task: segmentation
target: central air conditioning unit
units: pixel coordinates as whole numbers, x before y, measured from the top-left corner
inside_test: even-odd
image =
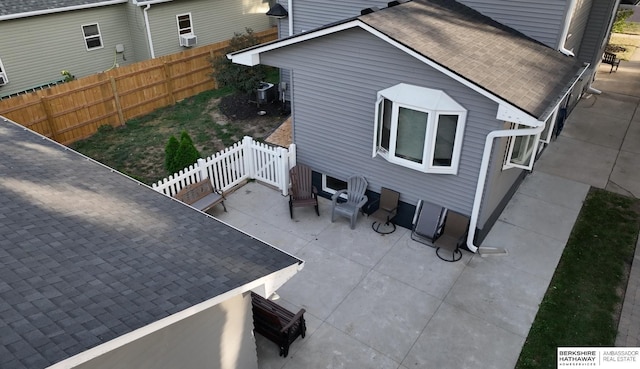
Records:
[[[189,33],[190,34],[184,34],[180,35],[180,46],[188,47],[192,47],[196,45],[197,43],[197,36]]]

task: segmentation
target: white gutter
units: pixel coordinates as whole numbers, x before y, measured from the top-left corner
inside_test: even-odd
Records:
[[[293,34],[293,11],[292,6],[293,0],[288,0],[288,10],[287,8],[288,14],[288,30],[289,36],[292,36]]]
[[[89,4],[85,4],[66,7],[51,9],[45,9],[34,11],[19,13],[12,14],[0,16],[0,21],[23,18],[42,15],[57,13],[62,12],[79,10],[92,8],[111,5],[125,3],[129,0],[108,0],[102,2]]]
[[[142,1],[132,0],[133,5],[140,7],[145,6],[143,10],[144,20],[147,36],[151,59],[155,59],[155,54],[154,50],[153,43],[148,14],[148,10],[149,10],[152,4],[156,4],[160,3],[169,2],[173,0],[158,0]]]
[[[495,253],[497,249],[477,246],[474,243],[481,203],[488,170],[494,138],[513,136],[513,137],[522,136],[534,135],[543,131],[545,127],[545,121],[540,121],[541,125],[534,128],[513,130],[498,130],[490,132],[486,138],[485,143],[474,200],[470,218],[469,231],[467,237],[467,247],[472,252],[481,254],[484,249],[489,253]],[[557,109],[559,105],[571,91],[575,85],[582,77],[589,67],[589,63],[585,63],[583,69],[576,77],[573,83],[569,87],[556,106],[553,110]],[[504,253],[502,250],[497,252]]]
[[[576,0],[569,0],[567,8],[567,12],[565,16],[562,32],[559,39],[558,50],[562,53],[568,56],[574,57],[575,55],[571,50],[566,49],[565,45],[571,23],[572,17],[575,10]]]

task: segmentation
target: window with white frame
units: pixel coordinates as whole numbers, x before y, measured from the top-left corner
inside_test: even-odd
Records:
[[[177,22],[178,34],[181,35],[193,34],[193,30],[192,19],[191,13],[188,13],[184,14],[180,14],[176,16]]]
[[[540,133],[532,135],[527,135],[513,136],[509,137],[507,148],[507,153],[503,167],[503,169],[516,168],[531,170],[534,162],[536,149],[540,137]],[[529,129],[533,127],[512,123],[510,128],[514,130],[523,129]]]
[[[98,23],[82,25],[82,29],[85,42],[87,50],[92,50],[102,48],[103,44],[99,27]]]
[[[402,83],[378,92],[376,108],[373,156],[379,155],[390,162],[427,173],[456,174],[460,157],[467,110],[442,91]]]
[[[8,83],[8,78],[3,64],[1,58],[0,61],[0,86],[4,85]]]
[[[557,107],[549,118],[545,121],[545,127],[540,136],[540,141],[544,143],[550,143],[557,117],[558,111]]]
[[[347,182],[333,177],[323,173],[322,176],[322,189],[323,191],[334,195],[337,191],[342,190],[347,188]],[[346,193],[340,196],[346,199]]]

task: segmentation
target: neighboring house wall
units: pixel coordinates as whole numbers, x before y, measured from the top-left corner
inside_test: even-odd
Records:
[[[367,178],[370,190],[377,192],[384,186],[400,192],[402,201],[414,205],[418,199],[425,199],[467,214],[471,212],[485,138],[489,131],[501,128],[503,123],[496,120],[497,104],[473,91],[382,40],[361,29],[351,29],[261,54],[261,60],[264,64],[293,69],[293,87],[294,141],[297,145],[297,159],[315,170],[343,180],[354,174],[362,174]],[[376,93],[401,82],[442,90],[468,110],[458,175],[428,174],[391,163],[379,156],[372,158]]]
[[[458,1],[499,22],[515,29],[530,37],[539,41],[552,48],[557,48],[567,8],[568,1],[558,0],[517,0],[513,1],[495,0],[458,0]]]
[[[233,37],[235,33],[244,33],[246,28],[250,28],[257,32],[266,30],[271,27],[269,17],[264,14],[269,10],[268,2],[260,0],[193,0],[189,1],[175,1],[152,5],[148,12],[153,40],[154,51],[156,57],[186,50],[179,44],[179,40],[176,16],[180,14],[191,13],[193,32],[197,37],[197,46],[204,45],[227,40]],[[134,25],[140,24],[145,25],[141,6],[135,17]]]
[[[29,88],[62,78],[61,70],[67,70],[76,77],[80,77],[100,72],[112,67],[114,62],[116,44],[123,44],[126,50],[132,51],[133,47],[126,21],[125,6],[112,5],[103,7],[0,21],[0,55],[10,82],[0,88],[0,96],[22,91]],[[103,45],[101,49],[87,50],[81,25],[98,23]],[[118,55],[117,61],[121,66],[136,61],[134,54],[125,52],[127,60]]]
[[[226,301],[192,316],[100,356],[76,367],[78,369],[100,369],[123,368],[150,369],[200,369],[204,368],[215,369],[257,369],[256,350],[255,340],[252,333],[251,294],[246,292],[245,296],[238,295]]]

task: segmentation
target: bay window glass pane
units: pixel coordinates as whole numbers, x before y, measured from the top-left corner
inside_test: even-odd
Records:
[[[379,119],[378,125],[380,130],[379,135],[379,147],[384,148],[388,153],[391,131],[391,125],[392,103],[389,99],[384,99],[380,102],[378,107],[379,111],[378,115]]]
[[[457,129],[458,115],[438,115],[438,121],[437,130],[435,143],[433,165],[436,166],[451,166],[452,162],[455,138]]]
[[[423,158],[428,117],[428,113],[400,107],[398,112],[397,135],[395,151],[395,156],[418,163],[423,163]]]

